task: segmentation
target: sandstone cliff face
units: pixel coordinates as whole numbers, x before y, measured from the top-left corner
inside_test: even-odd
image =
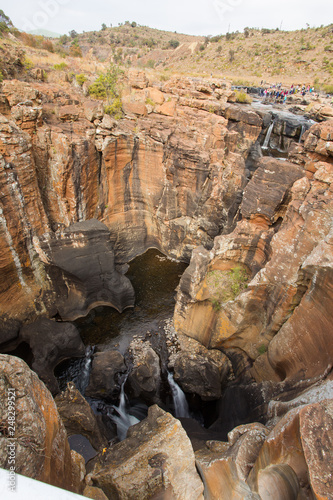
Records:
[[[283,379],[299,380],[318,376],[331,367],[333,353],[331,349],[332,326],[331,321],[333,304],[331,291],[332,257],[332,162],[331,145],[333,140],[332,121],[312,127],[305,138],[304,144],[298,147],[298,158],[299,168],[296,164],[264,158],[244,192],[243,200],[240,208],[242,219],[231,234],[216,237],[212,251],[198,249],[193,254],[191,262],[180,283],[175,314],[175,326],[179,331],[195,338],[209,347],[219,347],[225,349],[240,349],[254,362],[251,374],[257,381]],[[213,282],[216,274],[218,284]]]
[[[232,227],[246,182],[245,159],[251,146],[260,134],[262,121],[256,113],[229,104],[230,88],[218,81],[212,82],[189,78],[171,80],[151,87],[143,74],[130,74],[128,92],[124,99],[125,118],[118,122],[104,114],[99,103],[52,84],[36,83],[32,85],[15,80],[4,82],[2,86],[2,112],[0,124],[1,182],[0,231],[2,287],[0,291],[2,316],[33,317],[41,313],[52,315],[53,296],[55,279],[44,264],[52,259],[45,249],[49,244],[57,245],[65,233],[51,235],[59,228],[94,218],[104,222],[111,232],[111,241],[114,245],[116,262],[124,263],[153,245],[176,258],[189,259],[192,249],[201,243],[210,248],[216,235]],[[81,290],[80,304],[76,309],[55,304],[62,317],[69,319],[85,313],[99,301]],[[23,306],[13,314],[11,305],[17,301]],[[67,269],[60,271],[62,280],[69,278]],[[131,303],[125,300],[118,310]]]
[[[0,381],[1,403],[0,409],[1,419],[0,450],[0,464],[2,468],[9,469],[10,465],[8,461],[9,453],[8,445],[14,442],[15,452],[15,469],[17,473],[66,489],[73,490],[72,483],[72,468],[71,455],[66,432],[51,395],[45,386],[23,361],[15,357],[6,355],[0,355],[1,369]],[[9,433],[8,428],[9,416],[6,404],[10,388],[15,394],[15,410],[16,414],[14,440]]]

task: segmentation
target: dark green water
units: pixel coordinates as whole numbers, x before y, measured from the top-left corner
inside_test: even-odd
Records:
[[[175,290],[182,274],[186,268],[187,264],[169,259],[155,249],[149,249],[146,253],[133,260],[126,275],[131,281],[135,291],[136,300],[134,308],[128,308],[122,314],[109,307],[100,307],[90,312],[88,316],[80,319],[75,322],[80,331],[81,337],[86,345],[98,345],[101,350],[106,348],[115,347],[123,353],[134,335],[140,335],[156,331],[166,319],[172,316],[175,303]]]

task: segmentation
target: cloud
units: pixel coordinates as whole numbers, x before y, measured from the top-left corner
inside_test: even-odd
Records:
[[[67,33],[71,28],[79,32],[100,29],[102,23],[117,25],[126,20],[135,21],[139,24],[166,30],[199,35],[203,35],[224,33],[229,30],[234,31],[241,31],[246,27],[259,27],[277,28],[282,24],[282,28],[287,30],[305,28],[308,22],[311,26],[325,24],[333,19],[333,3],[323,0],[304,0],[300,3],[296,3],[289,0],[280,0],[273,4],[264,0],[207,0],[205,4],[200,0],[170,0],[166,2],[156,2],[156,0],[128,0],[124,2],[117,0],[36,0],[2,0],[2,7],[5,13],[10,16],[13,22],[18,28],[22,29],[26,26],[36,24],[40,27],[61,33]]]

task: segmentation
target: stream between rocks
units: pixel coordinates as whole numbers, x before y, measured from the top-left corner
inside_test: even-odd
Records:
[[[144,339],[148,338],[155,351],[159,354],[161,362],[161,372],[165,375],[164,386],[161,390],[161,398],[165,407],[177,416],[190,416],[182,414],[182,405],[186,404],[185,395],[174,381],[172,376],[167,370],[167,355],[165,347],[165,333],[169,326],[173,313],[175,302],[175,290],[182,275],[188,264],[170,259],[155,249],[150,249],[129,263],[129,267],[126,275],[133,284],[136,298],[134,308],[128,308],[122,314],[110,307],[99,307],[93,310],[84,318],[77,319],[75,323],[86,346],[86,358],[68,360],[62,363],[56,368],[55,372],[61,391],[66,388],[67,382],[72,381],[83,395],[88,385],[93,353],[117,350],[125,357],[128,371],[126,375],[119,376],[115,399],[108,397],[104,399],[91,396],[86,398],[92,407],[95,413],[105,415],[117,426],[118,436],[121,440],[125,438],[128,427],[146,417],[148,405],[135,398],[131,402],[126,394],[125,385],[131,366],[128,353],[129,344],[134,340],[140,343]],[[78,437],[73,446],[87,456]]]

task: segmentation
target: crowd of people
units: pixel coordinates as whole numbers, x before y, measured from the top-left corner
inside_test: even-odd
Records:
[[[315,92],[314,88],[309,85],[293,85],[293,83],[289,89],[282,88],[282,83],[279,83],[272,85],[268,88],[261,87],[260,91],[260,95],[266,98],[270,98],[276,102],[285,103],[289,95],[295,94],[299,94],[304,96],[308,93],[313,95]],[[265,81],[261,81],[261,85],[265,85]]]

